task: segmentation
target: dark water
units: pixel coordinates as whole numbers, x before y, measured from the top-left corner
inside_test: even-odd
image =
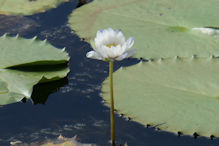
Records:
[[[81,142],[86,143],[94,143],[103,146],[109,145],[110,133],[109,120],[109,109],[103,104],[101,96],[101,84],[108,75],[108,64],[100,61],[88,59],[84,55],[91,49],[89,45],[77,36],[67,25],[68,16],[77,6],[77,2],[73,0],[71,2],[65,3],[56,8],[44,13],[26,17],[8,17],[0,20],[0,35],[7,32],[13,35],[18,33],[24,37],[29,38],[36,35],[39,39],[43,39],[47,38],[50,43],[59,48],[66,47],[71,59],[69,64],[71,71],[67,78],[57,82],[35,86],[33,94],[33,101],[27,100],[25,104],[22,102],[8,105],[0,108],[0,146],[5,146],[9,145],[10,141],[14,141],[19,140],[23,142],[28,143],[56,138],[60,134],[67,137],[72,137],[77,135]],[[127,142],[129,146],[205,146],[215,146],[219,145],[219,139],[210,140],[202,137],[195,138],[188,136],[178,136],[171,133],[155,130],[155,128],[146,128],[145,126],[116,115],[116,137],[118,145]],[[128,66],[136,63],[140,60],[134,59],[130,59],[115,63],[115,70],[122,66]],[[9,25],[2,27],[2,25],[6,25],[9,20]],[[29,25],[28,29],[24,26]],[[16,24],[12,22],[16,20]]]

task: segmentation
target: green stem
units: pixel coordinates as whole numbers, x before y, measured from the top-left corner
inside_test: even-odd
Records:
[[[110,92],[111,106],[110,111],[111,127],[111,138],[112,146],[115,146],[115,123],[114,116],[115,118],[114,113],[114,104],[113,89],[113,61],[110,61],[109,64],[109,69],[110,85]]]

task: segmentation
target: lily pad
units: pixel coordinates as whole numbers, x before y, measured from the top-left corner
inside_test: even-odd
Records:
[[[37,36],[31,39],[24,39],[18,36],[14,37],[7,37],[7,35],[3,35],[5,36],[0,37],[0,45],[1,43],[0,50],[0,68],[7,68],[20,65],[34,65],[32,64],[39,65],[59,64],[68,62],[69,58],[68,54],[63,50],[65,49],[61,50],[57,49],[48,43],[47,40],[41,41],[37,40]]]
[[[218,124],[219,120],[219,75],[219,60],[216,58],[197,58],[193,56],[193,57],[185,59],[186,58],[174,58],[164,59],[147,62],[142,62],[134,66],[120,69],[114,73],[115,107],[119,112],[124,114],[132,119],[145,125],[148,124],[159,128],[163,130],[176,133],[179,132],[191,135],[196,132],[199,135],[208,137],[213,136],[219,137],[219,128]],[[103,84],[102,90],[104,99],[108,102],[110,102],[109,87],[109,79],[106,79]]]
[[[142,57],[146,59],[155,58],[166,58],[176,56],[189,57],[195,54],[201,57],[208,57],[212,55],[219,56],[219,42],[218,37],[213,37],[206,34],[198,33],[192,29],[195,28],[210,27],[213,29],[219,27],[218,0],[205,1],[195,0],[191,1],[183,0],[175,0],[177,1],[167,0],[158,1],[152,0],[142,0],[138,1],[134,0],[94,0],[93,2],[81,7],[74,11],[69,18],[69,22],[70,26],[80,37],[85,38],[88,42],[95,37],[97,30],[110,27],[117,29],[122,29],[126,36],[135,36],[135,42],[134,47],[138,49],[136,56],[138,58]]]
[[[19,37],[10,37],[4,36],[0,38],[1,45],[0,48],[0,105],[8,104],[20,101],[25,97],[30,99],[32,92],[34,84],[35,85],[42,82],[47,82],[60,79],[65,77],[69,71],[68,67],[66,65],[69,59],[68,54],[63,50],[59,50],[45,42],[38,41],[34,39],[23,39]]]
[[[36,13],[44,12],[45,11],[51,8],[53,8],[57,7],[60,3],[68,1],[69,0],[15,0],[0,0],[0,14],[12,15],[13,14],[30,15]]]

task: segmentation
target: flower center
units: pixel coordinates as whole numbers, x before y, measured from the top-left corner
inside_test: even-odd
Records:
[[[114,43],[110,44],[106,44],[106,46],[109,48],[118,46]]]

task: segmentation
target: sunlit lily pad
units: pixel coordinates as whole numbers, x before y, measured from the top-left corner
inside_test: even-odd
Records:
[[[185,0],[178,0],[174,1],[170,0],[138,0],[140,1],[132,0],[94,0],[94,1],[74,11],[69,18],[69,23],[71,27],[80,37],[85,38],[88,42],[95,37],[97,30],[110,27],[117,29],[122,29],[126,36],[133,36],[135,39],[134,47],[138,49],[136,56],[138,58],[142,57],[147,59],[152,58],[166,58],[176,56],[189,57],[194,54],[202,57],[214,55],[219,56],[219,41],[218,37],[213,37],[206,34],[198,33],[193,31],[192,28],[208,27],[212,27],[216,28],[219,27],[219,15],[218,11],[219,9],[217,0],[205,1],[195,0],[191,1]]]
[[[12,67],[20,65],[34,65],[32,64],[39,65],[59,64],[67,62],[69,60],[69,56],[68,55],[64,50],[60,50],[56,48],[49,44],[46,40],[42,41],[37,40],[37,38],[35,37],[31,39],[24,39],[18,36],[14,37],[8,37],[5,35],[1,37],[0,38],[0,45],[0,68],[5,68]]]
[[[219,75],[219,60],[216,58],[196,58],[194,56],[186,59],[180,58],[174,58],[151,61],[152,62],[142,62],[134,66],[120,69],[114,73],[115,107],[119,112],[124,114],[132,119],[145,125],[149,124],[157,127],[163,130],[173,132],[175,133],[180,132],[191,135],[196,132],[198,135],[210,137],[212,135],[219,137],[219,128],[218,124],[219,120]],[[109,79],[106,79],[103,84],[102,90],[104,99],[109,103]]]
[[[36,13],[43,12],[51,8],[53,8],[57,7],[60,3],[68,1],[69,0],[0,0],[0,14],[7,14],[5,15],[11,14],[9,15],[13,14],[30,15]]]
[[[65,77],[69,71],[69,70],[66,64],[68,62],[69,58],[68,54],[64,50],[60,50],[56,48],[44,41],[44,42],[34,39],[23,39],[19,37],[10,37],[4,36],[0,38],[1,45],[0,48],[0,105],[3,105],[20,101],[25,97],[30,98],[33,90],[33,86],[41,82],[47,82],[60,79]]]

